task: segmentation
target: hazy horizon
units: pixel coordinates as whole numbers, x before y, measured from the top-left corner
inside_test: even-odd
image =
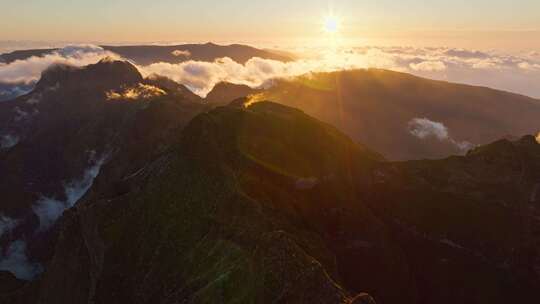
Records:
[[[540,1],[520,0],[510,2],[499,0],[451,1],[436,0],[427,5],[419,0],[396,1],[386,0],[375,3],[354,1],[277,1],[263,3],[240,0],[217,3],[210,1],[154,1],[150,10],[146,2],[121,0],[111,1],[73,2],[65,0],[43,1],[38,0],[22,1],[4,0],[2,16],[0,20],[0,40],[93,42],[132,44],[159,42],[201,42],[212,41],[221,43],[234,42],[258,45],[319,45],[324,38],[324,19],[330,16],[339,21],[339,38],[347,45],[376,45],[437,46],[485,49],[497,48],[507,50],[531,49],[540,50]]]

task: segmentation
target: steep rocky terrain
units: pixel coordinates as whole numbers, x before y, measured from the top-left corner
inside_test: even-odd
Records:
[[[0,303],[374,303],[537,303],[540,271],[539,236],[540,146],[532,136],[477,147],[465,155],[436,160],[389,162],[378,153],[354,141],[336,128],[293,108],[276,103],[245,98],[219,102],[219,96],[229,99],[235,97],[224,84],[212,102],[206,102],[165,78],[143,79],[129,63],[106,61],[83,68],[55,67],[45,72],[35,92],[0,105],[0,115],[7,117],[0,130],[19,138],[18,142],[0,151],[0,194],[11,199],[0,205],[0,213],[23,221],[0,235],[0,268],[9,260],[13,245],[26,242],[28,259],[43,268],[31,281],[20,280],[0,270]],[[98,164],[87,186],[53,225],[42,231],[43,218],[35,207],[41,195],[69,203],[69,181],[78,180]],[[16,119],[21,112],[36,113],[28,122]],[[229,86],[236,91],[249,92],[245,87]],[[39,95],[39,102],[28,102]],[[9,223],[0,217],[0,224]]]
[[[538,191],[540,184],[540,146],[533,136],[526,136],[516,141],[502,140],[472,150],[465,156],[432,161],[417,161],[384,164],[373,171],[375,185],[366,194],[366,200],[378,216],[394,231],[399,243],[409,258],[409,262],[419,284],[419,303],[497,303],[502,302],[531,303],[538,301],[540,248],[540,225]]]
[[[171,140],[169,133],[182,126],[207,107],[184,88],[169,86],[158,79],[144,80],[134,66],[125,62],[105,61],[82,69],[65,66],[55,66],[45,71],[35,90],[29,94],[0,104],[0,136],[5,144],[0,150],[0,192],[2,197],[0,205],[0,216],[5,217],[7,222],[17,222],[17,228],[0,236],[0,244],[4,250],[2,255],[9,256],[10,246],[18,240],[24,241],[32,260],[44,261],[51,254],[50,230],[64,209],[71,207],[91,185],[101,166],[120,153],[124,156],[116,162],[118,168],[138,168],[164,149]],[[129,151],[123,150],[129,146]]]

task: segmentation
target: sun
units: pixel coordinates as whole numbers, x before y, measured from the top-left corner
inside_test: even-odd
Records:
[[[339,18],[338,18],[334,16],[328,16],[324,18],[324,28],[325,32],[332,34],[334,34],[338,32],[340,28],[340,23]]]

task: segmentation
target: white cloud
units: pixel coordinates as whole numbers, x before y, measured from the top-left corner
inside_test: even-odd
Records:
[[[418,64],[412,63],[410,64],[410,68],[415,71],[423,71],[430,72],[439,71],[443,71],[447,68],[444,62],[440,61],[422,61],[424,62],[416,63]]]
[[[9,271],[14,274],[17,278],[25,280],[32,280],[43,271],[42,266],[38,263],[34,263],[28,260],[26,252],[26,243],[22,240],[17,240],[9,245],[4,256],[0,254],[0,270]]]
[[[49,198],[45,197],[41,197],[35,204],[32,208],[34,213],[38,216],[40,224],[39,231],[44,231],[51,227],[60,216],[62,215],[63,211],[67,209],[67,204],[64,202]]]
[[[292,77],[311,72],[326,72],[364,68],[382,68],[411,73],[419,76],[467,84],[487,86],[540,98],[540,56],[535,52],[525,52],[520,55],[511,55],[494,51],[483,51],[449,48],[385,47],[366,46],[333,50],[308,48],[308,56],[298,56],[302,59],[287,63],[259,58],[252,58],[244,64],[240,64],[228,58],[223,58],[210,62],[195,61],[191,60],[177,64],[158,62],[145,66],[137,66],[141,73],[147,76],[153,73],[168,77],[185,85],[198,95],[204,96],[219,82],[224,81],[257,87],[266,83],[273,78],[284,77]],[[107,56],[119,59],[117,55],[92,45],[66,46],[52,54],[0,65],[0,83],[31,83],[37,81],[42,71],[53,63],[64,63],[78,66],[94,63]],[[188,58],[188,52],[179,49],[171,53]]]
[[[525,70],[534,71],[540,71],[540,64],[535,64],[528,62],[520,62],[518,65],[518,67]]]
[[[0,66],[0,82],[5,83],[29,83],[37,81],[44,70],[52,64],[58,63],[76,66],[82,66],[95,63],[106,57],[120,58],[119,56],[111,52],[105,50],[100,47],[91,45],[74,45],[67,46],[52,53],[40,57],[36,56],[31,57],[25,60],[19,60],[6,64]]]
[[[62,201],[43,197],[32,206],[33,212],[38,216],[40,224],[38,231],[43,231],[48,229],[55,223],[65,210],[73,206],[89,189],[93,183],[106,159],[107,156],[95,159],[95,151],[90,151],[90,162],[93,164],[85,170],[83,177],[66,184],[64,187],[66,200]],[[4,270],[12,272],[17,278],[25,280],[33,280],[43,271],[43,267],[38,263],[29,261],[26,250],[26,242],[22,240],[18,240],[11,243],[5,251],[0,248],[0,270]],[[0,236],[11,230],[17,225],[17,221],[11,219],[0,214]]]
[[[540,86],[533,84],[540,83],[540,59],[527,55],[519,56],[462,49],[439,48],[389,47],[357,47],[355,48],[345,48],[335,51],[309,49],[309,55],[295,61],[286,63],[258,58],[252,58],[242,65],[228,58],[219,59],[213,62],[189,61],[177,64],[159,62],[151,65],[137,67],[145,76],[153,73],[168,77],[185,85],[197,94],[204,96],[219,82],[224,81],[256,87],[266,83],[273,78],[292,77],[312,72],[326,72],[364,68],[381,68],[411,73],[420,76],[454,82],[485,86],[511,91],[540,98]]]
[[[459,48],[451,48],[443,51],[444,54],[448,56],[460,58],[485,58],[490,57],[490,55],[486,53],[480,51],[474,50],[470,50]]]
[[[239,84],[244,84],[253,87],[258,87],[275,78],[284,78],[298,76],[311,72],[320,71],[331,71],[347,69],[369,65],[366,60],[359,62],[347,61],[340,62],[336,61],[320,60],[300,60],[292,62],[283,62],[255,57],[250,59],[244,64],[238,63],[227,57],[218,59],[213,62],[209,62],[195,61],[191,60],[177,64],[166,63],[162,62],[140,67],[139,68],[143,75],[147,76],[153,74],[165,76],[185,85],[195,93],[204,97],[218,83],[224,81]],[[376,59],[384,65],[384,59]]]
[[[183,57],[187,58],[191,57],[191,55],[190,51],[186,50],[175,50],[171,52],[172,55],[178,57]]]
[[[467,141],[458,141],[449,136],[449,132],[447,128],[443,123],[430,120],[426,118],[414,118],[408,122],[409,133],[414,136],[420,139],[435,138],[441,141],[445,141],[450,143],[456,146],[460,150],[464,152],[469,150],[475,146]]]
[[[441,123],[430,120],[426,118],[415,118],[408,122],[409,128],[409,132],[413,135],[421,139],[424,139],[433,136],[440,140],[444,140],[448,139],[448,131],[445,125]]]
[[[65,185],[64,188],[66,199],[65,201],[60,201],[55,199],[44,197],[37,201],[32,208],[35,214],[39,217],[40,223],[39,231],[46,230],[51,227],[66,209],[73,207],[76,202],[89,190],[92,185],[94,180],[99,173],[101,168],[105,161],[106,157],[103,157],[92,161],[94,162],[90,167],[86,169],[82,178],[70,182]]]

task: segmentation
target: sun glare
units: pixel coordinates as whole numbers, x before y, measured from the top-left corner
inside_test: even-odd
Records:
[[[340,24],[339,19],[334,16],[326,16],[324,20],[324,28],[325,32],[333,34],[338,32],[339,30]]]

